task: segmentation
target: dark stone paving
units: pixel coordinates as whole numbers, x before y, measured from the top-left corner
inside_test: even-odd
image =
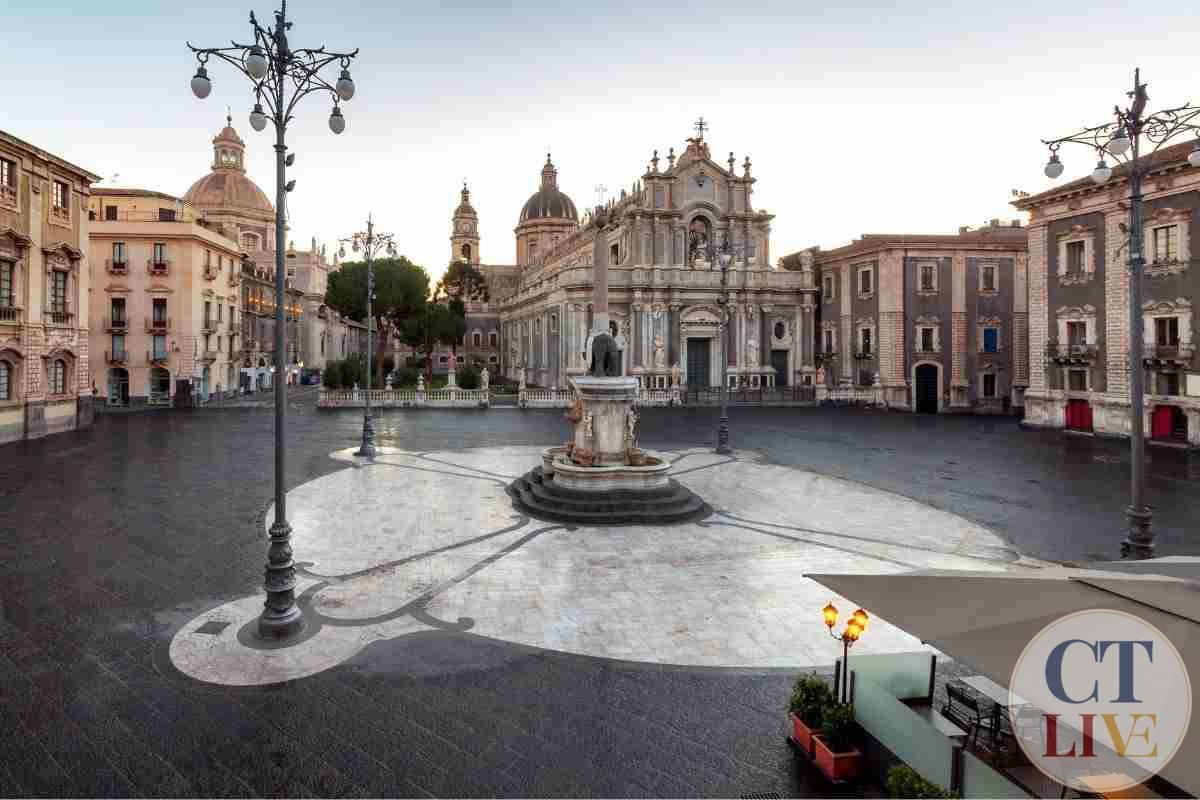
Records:
[[[313,677],[271,687],[234,689],[197,684],[171,669],[164,650],[173,632],[198,612],[257,590],[266,549],[258,521],[272,494],[272,416],[268,407],[101,416],[93,429],[0,449],[0,796],[81,796],[445,796],[736,796],[753,792],[825,796],[832,789],[794,760],[784,743],[783,711],[792,677],[788,672],[659,668],[533,650],[462,634],[428,633],[376,643],[346,664]],[[1011,421],[918,417],[847,410],[734,409],[735,444],[763,449],[771,460],[834,473],[923,500],[991,526],[1033,555],[1063,559],[1112,554],[1119,543],[1128,465],[1123,443],[1019,431]],[[556,443],[564,436],[561,412],[394,412],[380,417],[380,442],[415,450]],[[1152,450],[1150,494],[1163,553],[1195,553],[1197,466],[1186,454]],[[287,437],[289,486],[344,467],[327,454],[357,441],[360,422],[354,413],[321,413],[297,403]],[[646,446],[707,444],[716,412],[647,410],[641,423]]]

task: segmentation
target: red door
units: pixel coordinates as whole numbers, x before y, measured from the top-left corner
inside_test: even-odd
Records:
[[[1066,427],[1073,430],[1084,431],[1092,431],[1092,410],[1089,403],[1085,400],[1069,400],[1066,409]]]

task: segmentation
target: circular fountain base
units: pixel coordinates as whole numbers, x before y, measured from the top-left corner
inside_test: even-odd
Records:
[[[712,510],[701,498],[668,476],[670,465],[665,459],[651,455],[646,466],[580,466],[555,453],[548,451],[544,463],[552,468],[537,467],[508,485],[507,491],[518,509],[538,519],[598,526],[621,524],[667,524],[691,521],[707,516]]]

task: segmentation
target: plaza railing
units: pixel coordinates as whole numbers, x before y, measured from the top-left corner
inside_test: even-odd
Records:
[[[387,408],[488,408],[493,405],[517,405],[523,408],[569,408],[575,401],[576,395],[571,388],[528,387],[514,392],[510,389],[468,390],[457,388],[443,388],[419,391],[414,388],[369,390],[372,407]],[[817,400],[817,390],[811,386],[745,388],[728,390],[728,403],[737,406],[798,406],[813,405]],[[659,407],[686,406],[715,406],[720,404],[722,396],[721,388],[690,388],[685,385],[670,388],[640,389],[637,401],[638,406]],[[318,407],[328,409],[364,407],[368,394],[366,390],[321,388],[318,393]],[[875,396],[872,389],[863,389],[871,398]],[[849,397],[845,392],[838,390],[838,398]]]
[[[383,408],[432,407],[463,408],[487,407],[489,403],[489,393],[482,390],[470,390],[455,388],[425,390],[409,389],[375,389],[371,390],[355,389],[333,389],[321,388],[318,393],[318,408],[362,408],[365,404],[369,392],[372,407]]]

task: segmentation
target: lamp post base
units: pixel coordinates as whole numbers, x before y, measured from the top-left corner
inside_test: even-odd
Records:
[[[1126,510],[1126,514],[1129,524],[1129,533],[1127,538],[1121,545],[1121,557],[1132,559],[1145,559],[1153,557],[1154,549],[1154,537],[1151,530],[1152,512],[1148,506],[1129,506]]]
[[[719,422],[717,442],[715,453],[723,455],[733,455],[733,450],[729,442],[730,436],[728,415],[723,412],[720,417]]]
[[[355,452],[356,457],[373,458],[376,456],[376,448],[374,442],[374,435],[373,420],[369,413],[364,417],[362,437],[362,442],[359,450]]]
[[[276,641],[288,639],[303,630],[304,622],[301,610],[295,601],[295,573],[290,542],[291,527],[286,521],[278,520],[271,527],[264,586],[267,595],[263,610],[258,621],[258,636],[263,639]]]

